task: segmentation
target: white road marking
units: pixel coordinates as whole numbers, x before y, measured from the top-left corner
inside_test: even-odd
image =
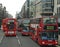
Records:
[[[4,33],[0,40],[0,44],[1,43],[4,36]]]
[[[18,40],[19,45],[20,43],[19,38]]]
[[[21,42],[18,37],[17,35],[16,37],[18,40],[19,45],[21,46]]]

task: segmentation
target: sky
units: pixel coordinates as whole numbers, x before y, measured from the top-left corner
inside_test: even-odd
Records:
[[[17,13],[20,12],[23,5],[26,0],[0,0],[0,3],[4,4],[2,5],[6,7],[6,10],[9,12],[7,13],[11,14],[14,18],[17,11]]]

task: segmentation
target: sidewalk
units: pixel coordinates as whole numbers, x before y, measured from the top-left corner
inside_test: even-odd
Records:
[[[0,32],[0,44],[4,36],[4,33],[1,29]]]
[[[59,47],[60,47],[60,46],[56,46]]]
[[[60,47],[60,35],[58,35],[58,47]]]

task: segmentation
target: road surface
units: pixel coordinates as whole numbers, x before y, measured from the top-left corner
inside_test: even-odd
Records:
[[[3,32],[2,35],[1,35],[1,33],[0,34],[1,35],[0,37],[0,40],[2,38],[2,40],[0,44],[0,47],[41,47],[28,36],[22,36],[20,32],[17,32],[17,36],[16,37],[7,37],[3,35]],[[57,46],[57,47],[60,47],[60,46]],[[1,37],[1,36],[3,36]],[[1,32],[1,31],[0,31]],[[3,37],[3,38],[2,37]]]
[[[4,36],[4,39],[3,37],[1,44],[0,42],[0,47],[40,47],[40,46],[29,38],[29,36],[23,36],[19,33],[18,32],[16,37],[8,37]]]

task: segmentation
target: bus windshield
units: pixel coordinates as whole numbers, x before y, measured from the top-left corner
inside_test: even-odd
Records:
[[[57,40],[58,38],[58,32],[42,32],[41,35],[42,40]]]
[[[8,21],[7,25],[8,29],[12,30],[14,27],[14,21],[12,20],[8,20]]]
[[[56,18],[55,18],[45,17],[47,18],[43,18],[43,23],[46,24],[55,24],[56,22]]]
[[[25,27],[24,25],[23,30],[25,32],[29,32],[29,31],[28,27]]]
[[[20,26],[23,30],[24,32],[28,32],[29,28],[22,23]]]

